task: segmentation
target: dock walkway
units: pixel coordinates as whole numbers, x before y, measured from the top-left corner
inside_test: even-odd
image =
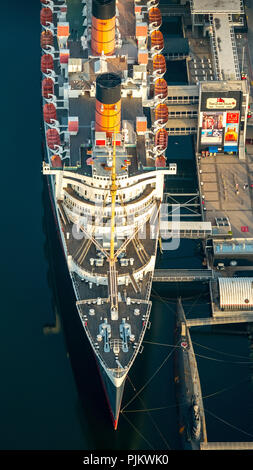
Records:
[[[225,324],[240,323],[253,322],[253,312],[248,312],[250,313],[242,313],[230,315],[207,318],[203,318],[187,319],[187,325],[189,328],[195,326],[203,326],[212,325]]]
[[[153,282],[177,282],[175,281],[182,282],[203,281],[207,281],[213,279],[213,271],[210,269],[155,269],[154,273]]]

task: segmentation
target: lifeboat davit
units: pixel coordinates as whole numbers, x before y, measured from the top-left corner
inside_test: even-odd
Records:
[[[51,24],[53,19],[53,14],[51,9],[47,7],[43,8],[42,7],[40,14],[40,21],[43,26],[47,26],[50,22]]]
[[[164,39],[163,34],[159,31],[156,30],[151,33],[151,45],[152,49],[154,47],[159,50],[163,49],[164,47]]]
[[[168,142],[168,134],[166,130],[165,129],[162,129],[158,130],[155,136],[155,146],[159,146],[160,148],[164,150],[167,148]]]
[[[168,120],[168,109],[166,105],[167,104],[161,103],[163,104],[159,104],[155,109],[155,120],[159,120],[162,124],[166,123]]]
[[[166,165],[166,159],[164,155],[157,157],[155,161],[155,166],[158,167],[165,167]]]
[[[162,98],[166,98],[168,90],[168,88],[166,80],[162,78],[160,78],[155,81],[155,93],[156,97],[158,95]]]
[[[55,168],[62,168],[62,161],[60,156],[58,155],[53,155],[51,158],[51,166]]]
[[[156,54],[153,58],[153,70],[159,72],[160,74],[164,74],[166,71],[166,62],[165,57],[161,54]]]
[[[42,31],[40,40],[41,48],[44,49],[48,46],[53,46],[53,36],[52,32],[48,30],[43,30],[45,31]]]
[[[162,22],[162,16],[159,8],[151,8],[149,12],[149,23],[153,23],[155,27],[157,27],[161,26]]]
[[[53,120],[56,120],[57,116],[56,111],[56,109],[53,103],[46,103],[43,108],[44,121],[47,123],[53,123],[52,119]]]
[[[47,99],[51,97],[52,96],[49,96],[54,94],[54,83],[52,79],[47,77],[43,79],[42,84],[42,96]]]
[[[48,147],[53,150],[55,149],[55,146],[60,145],[60,137],[59,133],[57,129],[48,129],[46,133],[46,136]]]
[[[53,58],[52,55],[48,54],[44,54],[41,58],[41,72],[45,74],[49,73],[50,70],[53,70],[54,66]]]

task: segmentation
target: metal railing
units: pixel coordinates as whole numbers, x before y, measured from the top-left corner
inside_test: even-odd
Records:
[[[240,71],[238,55],[237,50],[235,35],[234,31],[232,15],[230,14],[229,13],[228,18],[230,26],[230,34],[232,45],[233,54],[234,58],[234,63],[236,75],[236,79],[239,80],[241,79],[241,75]]]
[[[218,54],[217,52],[218,48],[215,32],[214,24],[213,19],[213,15],[211,14],[209,14],[209,22],[211,27],[210,32],[210,39],[214,62],[215,75],[216,79],[217,80],[221,80],[223,79],[222,74],[220,68]]]

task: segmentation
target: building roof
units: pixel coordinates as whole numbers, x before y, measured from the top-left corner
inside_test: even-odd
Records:
[[[227,91],[243,91],[243,93],[247,93],[247,85],[246,80],[230,80],[225,82],[221,81],[214,81],[202,82],[200,83],[201,91],[204,92],[216,92],[220,94],[221,93]]]
[[[220,308],[231,309],[243,309],[247,310],[253,307],[253,278],[230,278],[220,277],[218,280],[219,284],[220,300]]]
[[[228,14],[237,13],[239,14],[241,11],[240,0],[192,0],[192,13],[197,14],[220,13],[230,13]]]
[[[229,20],[228,15],[214,14],[213,17],[213,26],[217,43],[216,52],[218,58],[220,70],[224,79],[233,80],[240,79],[239,66],[236,51],[236,46],[233,42],[232,27]]]

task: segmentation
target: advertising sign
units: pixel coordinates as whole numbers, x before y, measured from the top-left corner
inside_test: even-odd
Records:
[[[227,112],[226,115],[225,135],[224,138],[224,147],[233,147],[237,146],[239,133],[239,112]]]
[[[217,111],[213,112],[205,112],[201,113],[201,144],[208,145],[222,145],[223,132],[224,124],[225,126],[224,119],[226,113]]]
[[[241,101],[242,95],[240,91],[228,91],[226,92],[217,90],[216,92],[202,92],[201,97],[201,111],[215,110],[219,111],[220,110],[240,110],[241,106]]]
[[[206,101],[206,108],[209,109],[233,109],[236,107],[237,103],[237,101],[233,98],[220,97],[216,98],[208,98]]]

